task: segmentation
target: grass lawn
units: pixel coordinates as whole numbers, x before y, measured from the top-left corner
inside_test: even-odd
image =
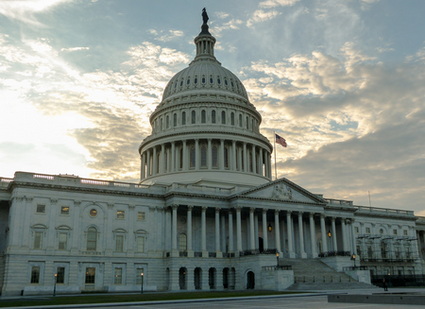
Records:
[[[72,304],[84,304],[103,303],[126,302],[160,301],[191,299],[210,298],[233,297],[258,296],[271,295],[295,294],[296,292],[257,291],[230,291],[228,292],[193,292],[171,293],[156,293],[134,294],[122,294],[118,295],[100,294],[85,294],[74,296],[64,296],[60,295],[55,297],[51,296],[46,296],[26,297],[21,299],[7,300],[0,300],[0,307],[29,306],[61,305]]]

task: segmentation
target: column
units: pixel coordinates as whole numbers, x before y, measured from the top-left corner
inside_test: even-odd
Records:
[[[225,148],[224,144],[224,140],[222,138],[220,141],[219,162],[219,168],[220,170],[224,170],[224,146]]]
[[[357,257],[357,252],[356,239],[354,231],[353,220],[352,218],[350,221],[350,230],[351,234],[350,236],[351,238],[352,254],[355,254]],[[402,246],[401,249],[404,250],[404,246]]]
[[[265,251],[268,250],[268,234],[267,217],[267,209],[263,209],[262,214],[262,224],[263,242],[263,248]]]
[[[181,159],[183,163],[182,169],[184,170],[188,170],[188,165],[187,167],[188,162],[187,147],[187,141],[185,140],[183,140],[183,146],[182,144],[183,149],[182,154],[183,152],[183,158],[181,158]]]
[[[312,258],[313,258],[317,257],[316,240],[315,225],[314,218],[314,214],[310,212],[309,217],[310,232],[311,244],[311,250]]]
[[[165,165],[166,167],[165,160],[165,145],[163,144],[161,145],[160,162],[158,163],[159,165],[159,172],[163,174],[165,173]]]
[[[156,145],[154,148],[153,146],[153,164],[152,175],[153,175],[157,174],[158,168],[157,151]]]
[[[244,163],[243,170],[245,172],[249,171],[248,170],[247,153],[247,146],[245,142],[243,144],[243,159]]]
[[[277,251],[281,256],[281,248],[280,231],[279,214],[279,210],[275,210],[274,216],[275,226],[275,246]]]
[[[256,149],[255,145],[252,145],[252,159],[253,163],[252,161],[253,173],[256,174],[257,172],[257,164],[256,153]]]
[[[327,238],[326,232],[325,219],[325,215],[323,214],[321,214],[320,219],[321,230],[322,246],[322,252],[328,252],[327,243],[327,241],[326,236]]]
[[[190,206],[189,204],[187,211],[187,251],[188,257],[193,257],[194,255],[194,253],[192,247],[192,214],[193,206]]]
[[[242,250],[242,241],[241,222],[241,209],[242,208],[238,207],[236,209],[236,226],[237,244],[237,256],[239,256],[239,255]]]
[[[212,168],[212,140],[210,139],[208,139],[207,157],[207,167],[210,171]]]
[[[292,213],[291,211],[287,211],[286,216],[287,233],[288,243],[288,253],[290,258],[295,258],[295,255],[293,247],[293,236],[292,217]]]
[[[264,175],[264,171],[263,164],[264,164],[263,159],[263,148],[260,147],[259,150],[259,160],[260,158],[259,163],[259,174],[262,176],[266,176]]]
[[[242,149],[237,147],[237,155],[238,159],[237,159],[239,163],[238,165],[238,169],[239,171],[243,171],[244,167],[243,165],[242,154]]]
[[[208,257],[208,253],[206,247],[206,207],[202,207],[201,218],[201,246],[202,256],[204,257]]]
[[[236,168],[236,152],[237,154],[236,146],[236,142],[234,139],[232,142],[232,158],[231,169],[234,171],[238,170]]]
[[[228,243],[229,248],[229,252],[233,252],[234,250],[234,239],[233,222],[233,217],[232,210],[229,210],[228,218],[229,224],[228,223],[229,235],[229,245]]]
[[[175,257],[179,256],[178,255],[177,240],[177,211],[178,205],[172,205],[172,251],[171,255]]]
[[[216,253],[216,257],[222,257],[222,254],[220,246],[220,210],[221,209],[217,208],[215,210],[215,241]]]
[[[253,250],[255,249],[255,236],[254,223],[254,208],[250,208],[249,217],[249,226],[250,244],[250,249]]]
[[[343,251],[346,252],[348,251],[346,237],[346,230],[345,219],[343,218],[341,218],[341,222],[342,238],[342,243]]]
[[[196,139],[195,142],[195,169],[198,170],[200,169],[200,152],[199,143],[199,139]]]
[[[151,150],[149,149],[146,151],[147,155],[147,177],[148,177],[152,175],[151,172],[151,159],[150,161],[151,152],[150,154]]]
[[[335,217],[332,217],[331,219],[332,229],[332,233],[333,247],[333,251],[337,252],[338,251],[337,246],[337,239],[336,232]]]
[[[146,155],[144,151],[141,156],[141,179],[144,179],[146,177],[145,170],[145,165]]]
[[[306,258],[307,256],[305,251],[304,242],[303,225],[303,220],[302,218],[303,214],[304,213],[300,212],[298,214],[298,226],[299,230],[300,246],[300,254],[301,258]]]

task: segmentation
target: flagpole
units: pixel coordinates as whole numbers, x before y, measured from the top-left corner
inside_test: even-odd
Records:
[[[274,132],[273,141],[274,139],[274,153],[275,159],[274,157],[275,161],[274,159],[275,167],[275,180],[277,180],[277,165],[276,154],[277,150],[276,145],[276,132]]]

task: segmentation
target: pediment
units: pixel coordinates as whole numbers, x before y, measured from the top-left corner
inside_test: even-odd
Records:
[[[322,204],[326,202],[320,197],[308,191],[285,178],[281,178],[272,182],[251,189],[238,195],[241,197],[257,198],[269,200],[277,200],[295,202],[311,203],[318,204]]]

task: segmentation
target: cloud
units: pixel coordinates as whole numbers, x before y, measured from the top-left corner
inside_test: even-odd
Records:
[[[20,21],[26,23],[30,24],[34,26],[41,26],[43,25],[36,20],[35,14],[52,9],[54,7],[66,3],[70,3],[76,0],[23,0],[19,1],[9,0],[5,0],[0,2],[0,14],[5,16],[11,19],[15,19]]]
[[[301,0],[267,0],[259,3],[259,7],[262,8],[272,8],[282,6],[292,6],[299,2]]]
[[[148,32],[149,33],[155,36],[155,40],[162,42],[167,42],[180,38],[184,36],[184,32],[180,30],[163,30],[149,29]]]

